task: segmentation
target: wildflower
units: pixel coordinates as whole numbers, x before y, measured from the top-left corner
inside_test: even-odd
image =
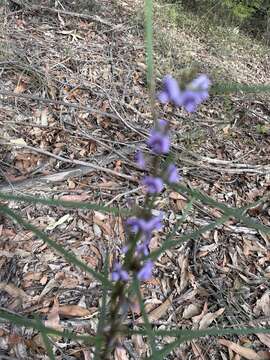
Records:
[[[201,74],[191,82],[188,86],[188,87],[197,91],[208,91],[209,88],[211,84],[211,82],[207,76],[208,75],[202,74]]]
[[[164,119],[159,119],[157,122],[159,131],[163,132],[164,134],[166,131],[166,129],[168,125],[168,122]]]
[[[170,164],[167,169],[166,172],[166,178],[168,182],[169,183],[171,184],[179,182],[180,178],[179,173],[178,175],[178,170],[174,164]]]
[[[163,227],[162,222],[163,214],[161,213],[157,216],[153,216],[149,219],[142,219],[134,217],[135,218],[129,218],[126,222],[129,227],[130,227],[130,231],[134,233],[138,233],[140,231],[148,234],[155,230],[159,230]]]
[[[200,91],[186,90],[182,93],[181,100],[181,106],[183,106],[187,112],[194,112],[196,111],[198,106],[205,100],[209,97],[208,93],[206,90]]]
[[[129,277],[127,271],[123,270],[122,265],[118,262],[114,264],[113,270],[111,276],[112,281],[128,281]]]
[[[148,259],[140,270],[137,275],[138,280],[143,281],[149,280],[152,276],[152,272],[154,264],[153,265],[153,261],[149,260]]]
[[[126,223],[129,227],[131,232],[133,233],[137,233],[142,230],[142,223],[143,219],[137,218],[129,218],[126,222]]]
[[[157,216],[153,216],[149,219],[148,220],[144,220],[142,224],[142,230],[146,233],[150,233],[154,231],[155,230],[160,230],[163,226],[162,222],[163,214],[164,213],[161,213]]]
[[[138,244],[137,244],[136,248],[136,252],[139,254],[141,254],[145,256],[149,255],[149,243],[148,238],[147,240],[142,242]]]
[[[147,144],[152,151],[156,154],[158,155],[162,154],[166,154],[169,152],[170,146],[170,139],[168,135],[157,130],[153,129],[150,133],[149,140],[148,138]]]
[[[176,106],[180,106],[181,93],[177,80],[172,77],[171,75],[168,75],[164,77],[163,84],[163,90],[158,94],[158,98],[160,102],[164,104],[170,102],[174,103]]]
[[[143,181],[143,185],[146,186],[147,190],[147,192],[151,194],[158,193],[162,191],[164,186],[162,179],[157,177],[148,176],[146,177],[145,177]]]
[[[185,90],[181,91],[176,80],[169,75],[165,76],[163,83],[164,89],[159,93],[158,97],[161,103],[172,102],[176,106],[183,106],[188,112],[192,112],[196,111],[198,106],[205,100],[207,99],[209,95],[208,90],[211,84],[210,80],[205,74],[201,74],[187,85]]]
[[[137,150],[135,154],[135,160],[139,168],[143,170],[145,169],[146,165],[143,153],[139,150]]]

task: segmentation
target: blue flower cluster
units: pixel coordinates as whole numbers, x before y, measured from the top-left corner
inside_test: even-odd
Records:
[[[209,97],[209,88],[211,84],[210,79],[204,74],[202,74],[189,83],[184,90],[181,90],[179,86],[177,81],[170,75],[166,76],[163,81],[163,90],[158,94],[158,98],[160,102],[164,104],[170,102],[178,107],[182,106],[189,112],[195,112],[198,106]]]
[[[164,78],[163,85],[163,90],[157,95],[161,103],[166,103],[170,102],[177,106],[183,106],[189,112],[196,111],[199,104],[208,98],[208,89],[210,85],[210,81],[206,75],[200,75],[185,87],[187,88],[182,92],[176,80],[172,76],[168,75]],[[141,265],[143,257],[149,255],[149,245],[153,232],[162,229],[162,221],[163,215],[161,212],[158,216],[154,216],[149,213],[142,218],[134,217],[129,218],[126,222],[130,232],[138,236],[138,240],[134,254],[137,261],[141,264],[140,268],[137,272],[137,276],[138,280],[143,281],[147,280],[151,278],[154,264],[152,260],[148,259]],[[169,153],[170,149],[169,123],[162,119],[157,121],[156,126],[151,130],[147,141],[147,145],[155,158]],[[167,167],[162,173],[157,174],[144,177],[142,183],[149,195],[155,195],[161,192],[164,188],[164,183],[174,184],[180,181],[180,177],[177,169],[175,165],[171,163]],[[123,268],[121,264],[117,261],[114,265],[111,277],[113,281],[128,281],[129,277],[128,271]],[[135,156],[136,163],[141,170],[146,170],[147,163],[142,152],[138,150]],[[129,246],[124,248],[123,252],[128,252]]]

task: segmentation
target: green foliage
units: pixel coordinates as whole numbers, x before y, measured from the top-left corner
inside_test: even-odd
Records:
[[[196,12],[203,16],[207,14],[212,15],[212,19],[216,21],[221,22],[224,24],[235,25],[251,33],[260,33],[263,35],[267,30],[267,24],[269,17],[270,5],[269,0],[191,0],[174,1],[174,3],[180,3],[187,9]]]

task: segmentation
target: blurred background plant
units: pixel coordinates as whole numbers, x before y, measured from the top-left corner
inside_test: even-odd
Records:
[[[215,22],[219,25],[233,25],[246,32],[260,38],[268,43],[270,39],[270,19],[270,5],[268,0],[174,0],[169,2],[178,5],[184,9],[202,16],[211,15],[211,21]]]

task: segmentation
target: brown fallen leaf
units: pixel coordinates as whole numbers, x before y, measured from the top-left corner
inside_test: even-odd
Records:
[[[256,334],[256,335],[262,343],[268,347],[270,350],[270,334],[266,334],[258,333],[260,334]]]
[[[259,315],[270,316],[270,292],[268,289],[262,296],[261,298],[257,300],[256,305],[253,311],[254,311],[255,315],[259,316]]]
[[[204,316],[200,322],[199,329],[205,329],[218,317],[224,312],[225,308],[220,308],[220,309],[213,313],[208,313]]]
[[[14,93],[19,94],[23,93],[27,88],[27,82],[21,79],[20,79],[17,84],[14,90]]]
[[[19,298],[23,301],[29,301],[30,297],[21,289],[10,283],[0,282],[0,290],[7,292],[11,297],[15,298]]]
[[[171,294],[162,304],[153,310],[148,314],[148,318],[150,322],[151,322],[155,321],[159,319],[164,315],[165,315],[169,307],[171,306],[172,302],[173,295]],[[135,321],[136,324],[143,323],[144,321],[142,316]]]
[[[221,339],[217,341],[220,343],[218,344],[220,344],[227,347],[229,349],[238,354],[246,359],[251,360],[265,360],[265,357],[260,356],[260,355],[253,350],[239,345],[231,341],[225,339]]]
[[[199,314],[200,314],[201,310],[200,312],[201,306],[199,304],[191,303],[184,309],[183,315],[182,315],[184,319],[189,319]]]
[[[258,352],[257,354],[263,358],[265,360],[270,360],[270,352],[268,351],[258,351]]]
[[[57,330],[62,331],[63,329],[60,323],[59,308],[59,303],[56,297],[54,300],[54,303],[48,314],[48,318],[45,322],[45,326],[50,327]]]
[[[129,358],[126,351],[124,347],[121,346],[117,346],[114,353],[114,359],[117,360],[128,360]]]
[[[208,306],[207,302],[205,302],[202,310],[198,315],[194,316],[193,316],[192,320],[194,324],[195,326],[196,324],[196,329],[198,325],[202,318],[204,317],[208,310]]]
[[[89,195],[85,193],[80,193],[82,194],[78,194],[64,195],[59,198],[59,199],[65,201],[84,201],[88,199],[89,199]]]
[[[182,200],[186,201],[186,197],[185,197],[177,192],[172,191],[172,192],[169,193],[169,198],[175,200]]]
[[[207,360],[206,359],[204,355],[204,353],[198,344],[193,341],[192,340],[191,344],[193,352],[197,359],[203,360]]]
[[[180,255],[178,259],[178,263],[181,269],[181,275],[180,280],[179,291],[182,292],[186,287],[188,283],[189,278],[188,265],[188,260],[187,256],[183,255]]]
[[[91,315],[97,311],[97,308],[95,307],[89,309],[81,307],[82,306],[76,305],[60,305],[59,308],[59,315],[62,317],[85,317]]]
[[[137,335],[132,335],[132,337],[131,338],[134,345],[135,351],[136,349],[136,353],[141,359],[146,353],[148,348],[146,343],[144,341],[142,335],[136,334]]]

